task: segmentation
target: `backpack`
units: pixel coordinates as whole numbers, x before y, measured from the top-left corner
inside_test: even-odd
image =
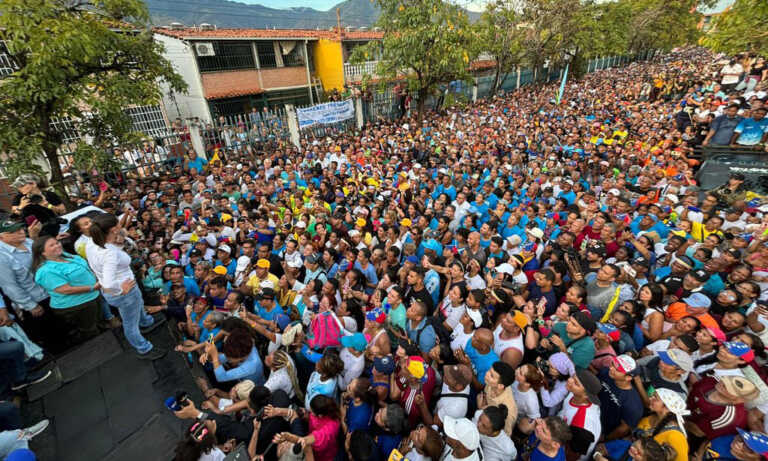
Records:
[[[444,320],[441,315],[437,316],[430,316],[426,317],[425,325],[417,332],[416,343],[418,346],[420,343],[420,338],[422,333],[428,326],[432,326],[439,344],[440,343],[450,344],[451,340],[451,333],[444,325]]]
[[[340,323],[336,317],[332,312],[324,312],[315,316],[309,327],[310,337],[308,337],[308,344],[311,349],[322,349],[328,347],[338,347],[341,345],[340,341],[342,334],[342,328]]]
[[[477,399],[472,397],[473,392],[471,391],[468,393],[443,393],[437,394],[433,400],[436,406],[437,401],[442,397],[457,398],[463,398],[467,400],[467,408],[466,413],[464,417],[471,420],[474,418],[474,415],[477,410]]]

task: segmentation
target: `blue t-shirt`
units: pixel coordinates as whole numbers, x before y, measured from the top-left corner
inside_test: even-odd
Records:
[[[433,300],[434,305],[438,305],[440,296],[440,278],[438,273],[435,270],[431,269],[426,272],[424,279],[424,284],[425,288],[430,294]]]
[[[768,118],[764,118],[758,121],[757,121],[752,118],[745,118],[738,124],[734,130],[734,133],[740,133],[740,135],[735,142],[740,145],[751,146],[758,145],[767,131],[768,133]]]
[[[549,457],[539,450],[538,445],[540,443],[533,433],[530,437],[529,443],[533,444],[535,447],[530,455],[530,461],[565,461],[566,458],[564,449],[561,445],[557,453],[554,457]]]
[[[471,362],[480,383],[484,385],[484,381],[486,373],[492,366],[496,362],[500,360],[497,354],[491,349],[487,354],[481,354],[472,346],[470,337],[467,342],[464,348],[464,351]]]
[[[643,416],[644,407],[641,399],[635,387],[631,385],[630,389],[621,389],[617,387],[614,380],[610,377],[608,368],[602,368],[598,374],[602,387],[598,396],[600,400],[600,416],[602,427],[607,428],[614,428],[619,426],[622,421],[626,423],[630,428],[634,428]]]
[[[346,421],[349,432],[360,430],[366,431],[370,430],[373,417],[373,408],[367,403],[363,402],[359,405],[355,405],[353,401],[349,403],[346,414]]]
[[[183,279],[183,285],[184,283],[186,293],[194,295],[195,297],[199,297],[201,294],[200,289],[193,277],[189,277],[185,276]],[[172,282],[168,281],[164,283],[162,293],[166,294],[170,293]]]
[[[50,296],[50,306],[55,309],[64,309],[77,306],[95,300],[99,295],[98,290],[75,294],[59,294],[54,290],[66,284],[75,287],[87,286],[91,287],[97,283],[97,279],[91,271],[86,261],[81,256],[64,253],[63,255],[67,262],[45,261],[35,273],[35,282],[46,290]]]
[[[204,166],[208,164],[207,160],[201,157],[197,157],[193,160],[191,160],[187,159],[186,163],[189,169],[195,168],[198,173],[202,172]]]
[[[227,270],[227,275],[234,277],[236,270],[237,264],[237,260],[235,259],[230,259],[229,263],[225,265],[221,260],[217,259],[216,261],[215,259],[214,267],[220,266],[224,266]]]

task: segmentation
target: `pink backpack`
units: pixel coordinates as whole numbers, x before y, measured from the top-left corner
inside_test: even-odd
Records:
[[[311,337],[308,338],[308,345],[314,349],[322,349],[328,347],[337,347],[341,345],[340,341],[342,334],[340,323],[332,312],[324,312],[315,316],[310,325],[310,329]]]

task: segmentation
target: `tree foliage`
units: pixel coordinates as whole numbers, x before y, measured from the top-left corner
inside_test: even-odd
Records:
[[[768,54],[768,3],[764,0],[737,0],[731,9],[715,18],[711,26],[711,30],[704,38],[703,43],[714,50],[727,53],[732,55],[747,51],[762,55]]]
[[[354,63],[369,61],[374,56],[380,56],[376,72],[379,77],[388,80],[402,77],[407,79],[410,91],[416,94],[420,114],[422,114],[426,98],[435,91],[440,84],[456,80],[468,80],[470,64],[476,54],[473,47],[474,31],[470,26],[467,14],[459,7],[444,0],[374,0],[381,10],[381,15],[376,24],[384,33],[384,38],[379,42],[372,42],[355,49],[350,60]]]
[[[513,72],[522,62],[525,55],[522,41],[524,36],[521,30],[523,26],[523,21],[519,6],[519,0],[496,0],[488,3],[480,19],[474,26],[476,31],[474,46],[477,54],[487,53],[495,59],[494,76],[491,92],[495,93],[509,73]]]
[[[0,151],[11,174],[37,169],[36,165],[49,163],[52,183],[61,190],[63,186],[62,171],[57,152],[63,141],[62,132],[51,123],[57,119],[69,118],[76,121],[76,129],[82,137],[91,140],[91,144],[78,143],[74,157],[78,168],[103,170],[115,166],[116,161],[107,154],[106,147],[136,139],[130,118],[123,110],[130,105],[157,104],[162,96],[157,81],[166,81],[174,91],[185,91],[186,85],[162,54],[162,47],[153,40],[147,9],[141,0],[3,0],[0,4],[0,34],[16,69],[2,80],[0,98]]]

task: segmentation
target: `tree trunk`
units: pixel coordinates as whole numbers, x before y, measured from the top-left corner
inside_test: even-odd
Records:
[[[64,180],[60,164],[60,161],[58,153],[58,147],[54,142],[48,141],[44,145],[44,153],[50,167],[51,175],[51,180],[50,182],[62,200],[68,212],[69,211],[73,211],[75,207],[69,196],[64,184]]]
[[[493,83],[493,85],[491,89],[491,95],[496,95],[497,91],[498,91],[499,83],[501,72],[501,64],[497,61],[495,68],[495,73]]]
[[[420,121],[423,120],[424,116],[426,99],[428,95],[428,89],[423,87],[417,91],[418,98],[417,105],[418,118]]]

